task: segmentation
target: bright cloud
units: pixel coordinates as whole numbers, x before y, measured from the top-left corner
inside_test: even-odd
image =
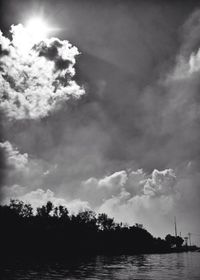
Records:
[[[75,214],[81,211],[83,211],[87,209],[90,209],[89,203],[87,201],[83,201],[80,199],[75,199],[68,201],[65,199],[61,197],[55,195],[55,194],[52,190],[48,189],[46,191],[40,188],[38,188],[32,191],[28,192],[26,192],[26,188],[21,188],[23,187],[16,185],[11,186],[13,187],[7,188],[5,186],[4,190],[10,198],[5,199],[3,203],[9,203],[9,199],[11,198],[13,199],[17,199],[21,200],[26,203],[30,203],[34,209],[35,210],[37,209],[36,208],[46,204],[49,200],[50,201],[54,204],[54,206],[64,205],[62,206],[66,206],[70,213],[75,213]]]
[[[12,168],[19,170],[25,168],[28,162],[28,155],[27,153],[21,154],[16,147],[13,147],[9,141],[4,141],[6,142],[0,143],[0,149],[2,149],[4,151],[6,162],[7,167]]]
[[[0,108],[6,115],[10,119],[35,119],[45,117],[51,112],[57,109],[71,98],[77,99],[85,93],[84,89],[79,86],[73,78],[75,73],[74,66],[76,61],[75,58],[79,53],[78,49],[70,44],[68,41],[62,41],[55,38],[49,39],[45,39],[37,43],[33,42],[31,36],[23,25],[11,26],[12,39],[10,40],[0,33],[0,46],[1,54],[0,61],[1,65],[0,74]]]
[[[154,225],[159,221],[161,227],[163,226],[163,222],[171,214],[172,210],[179,199],[179,191],[176,187],[177,181],[176,175],[172,169],[166,169],[161,171],[155,170],[150,174],[146,174],[141,168],[137,170],[120,171],[99,179],[95,178],[91,178],[83,182],[84,191],[87,192],[87,197],[90,202],[95,201],[95,196],[101,197],[101,198],[96,205],[95,210],[98,212],[104,212],[113,217],[118,221],[123,221],[132,224],[138,222],[142,222],[148,228],[152,230]]]

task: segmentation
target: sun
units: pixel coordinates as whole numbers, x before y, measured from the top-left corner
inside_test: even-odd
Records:
[[[42,18],[36,17],[28,20],[25,26],[26,30],[35,42],[42,40],[47,38],[52,28],[48,26],[48,25]]]
[[[40,17],[32,16],[34,17],[30,17],[22,24],[18,24],[17,26],[13,26],[14,34],[14,43],[17,48],[18,52],[20,52],[24,54],[26,53],[28,55],[31,49],[36,45],[42,41],[49,39],[49,36],[52,36],[53,32],[55,35],[55,32],[59,32],[60,28],[56,27],[52,27],[49,23],[42,18],[44,17]]]

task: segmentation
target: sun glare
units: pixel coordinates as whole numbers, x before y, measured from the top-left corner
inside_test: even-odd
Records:
[[[31,17],[23,24],[19,24],[16,26],[12,27],[14,34],[13,38],[13,42],[17,48],[19,53],[20,52],[27,55],[34,45],[46,39],[51,35],[52,37],[52,33],[59,31],[59,28],[57,28],[50,26],[48,22],[46,21],[41,17]]]
[[[27,31],[32,37],[34,41],[39,41],[43,39],[47,38],[48,35],[51,29],[47,24],[45,21],[40,18],[32,18],[27,22],[26,27],[25,25]]]

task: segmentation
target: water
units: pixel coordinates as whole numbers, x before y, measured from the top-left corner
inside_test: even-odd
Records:
[[[115,256],[98,256],[85,259],[58,262],[30,264],[17,262],[16,264],[4,265],[1,272],[1,280],[43,280],[47,279],[49,280],[53,279],[58,280],[78,280],[80,279],[95,280],[101,279],[106,280],[116,279],[117,280],[138,280],[153,279],[172,280],[176,279],[187,280],[200,280],[200,252],[187,252],[189,253],[157,254],[153,255]]]

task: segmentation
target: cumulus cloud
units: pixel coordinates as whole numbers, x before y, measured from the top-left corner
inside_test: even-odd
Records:
[[[116,191],[104,192],[100,192],[103,190],[96,184],[104,178],[96,179],[95,184],[91,184],[91,180],[86,180],[84,183],[88,184],[86,192],[88,201],[92,204],[96,197],[100,195],[102,199],[92,208],[99,212],[105,212],[110,216],[115,218],[118,222],[122,221],[130,224],[139,223],[143,223],[146,228],[153,234],[163,236],[168,233],[174,234],[173,219],[176,214],[178,222],[178,229],[185,235],[189,230],[190,227],[194,232],[198,232],[199,224],[199,219],[197,214],[200,202],[199,187],[199,172],[197,167],[194,163],[190,163],[180,167],[176,174],[172,169],[168,169],[160,171],[154,170],[150,175],[141,170],[131,171],[132,170],[124,171],[127,175],[127,179],[126,183],[120,186],[113,184],[112,189]]]
[[[83,186],[87,187],[94,186],[98,189],[103,188],[113,191],[113,189],[118,189],[120,188],[126,183],[127,179],[127,175],[126,171],[122,170],[123,171],[119,171],[105,177],[99,180],[93,177],[90,178],[84,182],[83,181]]]
[[[187,91],[189,87],[195,91],[197,84],[195,80],[197,80],[199,76],[200,64],[200,41],[199,36],[200,24],[199,20],[200,14],[200,10],[195,10],[189,17],[183,25],[182,28],[182,43],[176,58],[176,63],[172,72],[169,76],[168,82],[172,81],[173,82],[181,82],[185,85],[188,84]]]
[[[10,119],[35,119],[45,117],[51,112],[57,109],[71,98],[77,99],[85,93],[84,89],[79,86],[73,78],[75,74],[74,66],[76,61],[75,58],[79,53],[78,49],[70,44],[68,41],[62,41],[56,38],[46,39],[39,42],[34,42],[31,36],[23,25],[20,24],[16,26],[12,26],[10,31],[12,36],[11,40],[3,36],[2,32],[0,32],[0,104],[0,108],[6,115]]]
[[[1,182],[1,186],[2,186],[6,187],[3,185],[5,184],[9,186],[9,181],[16,185],[19,180],[23,180],[24,175],[27,174],[29,167],[28,168],[29,161],[28,154],[26,153],[20,153],[20,152],[16,146],[12,145],[9,141],[4,141],[6,142],[0,142],[0,150],[1,160],[2,162],[0,168]],[[3,187],[0,190],[0,195],[4,196],[2,197],[7,197],[8,194]]]
[[[168,200],[172,201],[177,194],[175,187],[176,181],[176,177],[174,172],[172,169],[168,169],[161,171],[155,170],[149,175],[145,173],[141,168],[135,171],[131,170],[125,171],[125,170],[117,172],[103,178],[98,179],[96,178],[90,178],[82,183],[83,188],[83,192],[85,192],[88,200],[91,204],[95,202],[96,209],[101,209],[101,212],[104,208],[108,213],[114,206],[115,210],[119,206],[123,204],[131,205],[136,209],[138,205],[141,206],[146,207],[145,205],[153,204],[154,206],[155,201],[164,200]],[[167,210],[169,205],[165,206],[161,203],[163,205],[163,209]]]
[[[91,178],[83,182],[88,201],[97,203],[94,207],[97,212],[105,212],[110,216],[115,218],[118,222],[123,221],[130,224],[139,223],[143,223],[146,228],[154,234],[163,236],[170,231],[173,235],[173,218],[176,214],[178,221],[178,229],[185,233],[189,230],[190,226],[194,231],[198,231],[199,225],[197,211],[200,202],[199,183],[200,174],[196,164],[191,162],[181,166],[175,171],[171,169],[159,170],[153,170],[151,174],[147,174],[141,169],[116,172],[104,178]],[[119,175],[126,178],[123,184],[119,184],[119,180],[109,180],[109,178],[117,177]],[[100,187],[98,183],[105,179],[110,182],[109,186]],[[101,200],[95,200],[96,196],[101,197]]]
[[[91,178],[83,182],[88,199],[92,203],[95,199],[95,195],[102,198],[101,199],[94,209],[99,212],[104,212],[113,217],[118,221],[123,221],[132,224],[138,222],[143,223],[147,228],[153,232],[159,231],[163,233],[163,229],[168,227],[171,214],[173,218],[173,211],[176,204],[179,203],[181,189],[177,188],[177,179],[175,173],[172,169],[166,169],[161,171],[155,170],[150,174],[145,173],[142,169],[135,170],[120,171],[99,179],[95,178]]]
[[[113,187],[118,188],[123,187],[127,180],[127,173],[124,171],[119,171],[121,172],[116,172],[112,174],[109,176],[104,177],[104,178],[99,180],[98,185],[101,189],[101,187],[110,188],[112,189]]]
[[[176,177],[174,171],[171,169],[161,171],[155,170],[152,172],[152,176],[146,180],[144,187],[144,194],[152,196],[170,195],[172,194],[174,190],[174,186],[176,182]]]
[[[155,170],[149,175],[145,173],[141,168],[135,171],[131,170],[126,171],[126,170],[119,171],[99,179],[92,177],[82,183],[83,187],[88,190],[94,190],[99,192],[103,191],[108,195],[112,195],[116,192],[117,193],[121,192],[124,189],[128,190],[132,196],[139,195],[159,196],[164,195],[172,194],[174,191],[174,186],[176,182],[176,175],[172,169],[168,169],[161,171]]]
[[[200,69],[200,50],[199,48],[196,52],[192,52],[189,57],[184,57],[182,53],[178,56],[176,65],[172,76],[169,77],[173,80],[171,81],[179,81],[184,79],[185,80],[188,82],[189,79],[193,79],[193,82],[198,73]]]
[[[48,189],[46,191],[40,188],[34,190],[29,192],[27,192],[26,188],[24,188],[18,185],[13,185],[13,186],[9,188],[5,188],[4,192],[8,193],[7,194],[6,200],[5,198],[3,202],[5,204],[9,203],[10,198],[11,199],[17,199],[21,200],[26,203],[30,203],[33,207],[35,211],[37,209],[36,208],[46,204],[49,200],[50,201],[56,206],[62,205],[64,206],[68,209],[70,213],[75,213],[75,214],[81,211],[83,211],[87,209],[90,209],[89,203],[87,201],[83,201],[80,199],[76,199],[69,201],[61,197],[56,196],[54,192],[52,190]]]
[[[28,162],[28,155],[27,153],[21,154],[16,147],[11,146],[13,145],[8,141],[4,141],[6,142],[0,143],[0,149],[2,149],[5,155],[6,162],[6,166],[9,168],[20,170],[24,169],[27,166]]]
[[[9,203],[10,199],[18,199],[23,201],[26,203],[30,203],[33,207],[35,209],[47,203],[47,201],[51,201],[55,206],[62,205],[66,206],[71,213],[77,213],[86,209],[90,209],[89,202],[82,200],[78,198],[65,200],[67,199],[57,196],[51,189],[36,188],[34,184],[42,185],[49,174],[56,171],[57,165],[52,166],[42,161],[37,159],[30,159],[27,153],[21,153],[16,146],[12,145],[9,141],[4,141],[6,142],[0,143],[0,149],[3,152],[5,160],[5,171],[7,179],[6,180],[6,184],[1,188],[1,192],[2,196],[1,203],[5,204]]]
[[[52,165],[45,161],[40,159],[34,158],[26,153],[22,153],[16,146],[7,141],[4,142],[0,143],[0,152],[2,156],[4,163],[0,169],[1,175],[5,177],[3,182],[1,188],[0,192],[2,196],[2,200],[11,198],[11,194],[19,192],[19,194],[25,193],[27,191],[34,190],[36,185],[45,185],[44,182],[51,173],[56,171],[56,165]]]

